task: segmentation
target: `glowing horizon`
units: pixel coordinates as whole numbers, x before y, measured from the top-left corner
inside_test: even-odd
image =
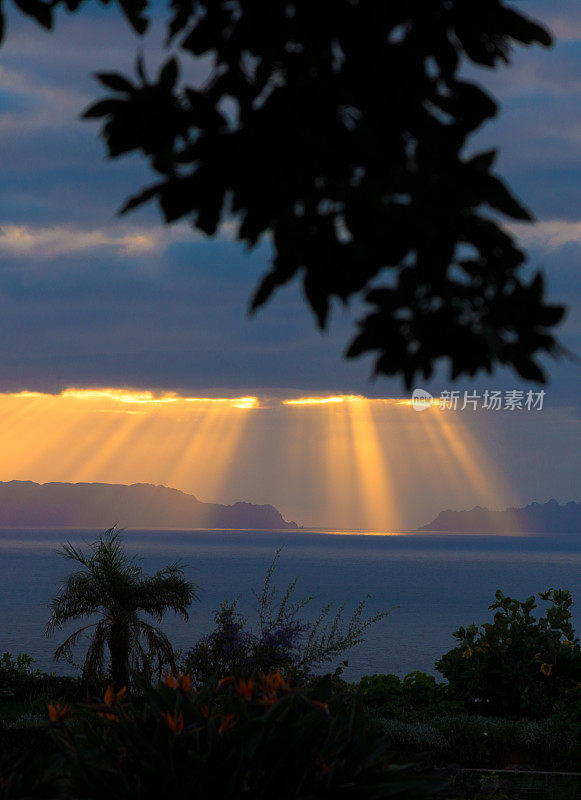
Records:
[[[331,404],[336,403],[341,403],[351,401],[357,401],[367,399],[359,395],[336,395],[338,396],[320,397],[309,397],[294,399],[285,399],[281,401],[283,405],[296,406],[314,406]]]
[[[197,397],[183,396],[173,392],[168,392],[157,396],[149,390],[139,391],[128,389],[99,388],[91,389],[79,389],[72,387],[64,390],[57,394],[44,393],[26,390],[15,393],[0,393],[0,397],[22,398],[45,397],[57,397],[87,400],[109,400],[126,404],[136,404],[157,405],[181,403],[193,403],[201,405],[208,405],[221,404],[228,405],[234,408],[256,408],[259,404],[258,398],[253,396],[236,397],[232,398],[218,397]]]
[[[0,392],[0,397],[21,398],[68,398],[84,400],[108,400],[125,404],[162,405],[166,404],[187,403],[203,405],[222,404],[240,408],[259,408],[265,403],[279,403],[285,406],[316,406],[357,402],[392,403],[398,405],[412,405],[412,400],[393,397],[371,398],[361,395],[351,395],[312,396],[293,398],[280,398],[270,396],[260,399],[256,396],[227,397],[195,396],[181,395],[176,392],[165,392],[157,394],[149,390],[137,390],[130,388],[114,388],[104,387],[83,389],[74,387],[69,387],[58,393],[53,393],[25,390],[17,392]],[[434,399],[432,406],[438,405],[438,400]]]
[[[414,412],[403,398],[368,398],[361,395],[328,395],[291,397],[203,395],[198,397],[136,389],[70,387],[57,394],[29,391],[0,393],[0,480],[13,480],[163,484],[189,492],[206,501],[231,503],[240,500],[274,504],[285,516],[303,524],[342,528],[405,529],[421,508],[440,510],[450,507],[510,505],[514,500],[507,480],[490,461],[461,414],[443,412],[428,414]]]

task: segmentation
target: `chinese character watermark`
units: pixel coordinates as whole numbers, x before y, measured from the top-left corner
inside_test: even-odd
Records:
[[[423,389],[415,388],[412,395],[411,404],[414,410],[421,411],[434,407],[440,410],[471,410],[498,411],[502,410],[512,412],[522,410],[530,411],[534,410],[539,411],[543,409],[544,401],[546,394],[544,390],[537,391],[529,390],[485,390],[481,395],[475,391],[443,390],[438,398]]]

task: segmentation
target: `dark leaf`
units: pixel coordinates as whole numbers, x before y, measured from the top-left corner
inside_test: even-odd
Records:
[[[178,65],[176,59],[172,58],[164,65],[160,73],[158,81],[159,85],[165,90],[170,91],[175,87],[178,77]]]
[[[486,194],[486,201],[494,208],[515,219],[526,221],[532,221],[533,217],[529,211],[520,204],[508,190],[501,180],[491,176],[489,180],[488,188]]]
[[[144,34],[148,27],[148,21],[145,15],[149,5],[147,0],[119,0],[119,4],[125,16],[134,30],[140,35]]]
[[[97,73],[95,78],[106,87],[116,92],[127,93],[133,92],[135,88],[126,78],[116,73]]]
[[[163,184],[157,184],[143,190],[126,201],[119,211],[119,215],[123,215],[128,212],[151,200],[158,195]]]
[[[507,32],[515,39],[525,44],[537,43],[543,46],[548,47],[552,45],[552,38],[550,32],[539,24],[529,18],[509,7],[502,8],[502,21]]]
[[[525,358],[516,358],[514,361],[514,366],[517,372],[522,378],[542,384],[546,383],[546,378],[544,373],[536,363],[529,359]]]
[[[113,114],[118,107],[119,101],[112,99],[99,101],[88,108],[82,113],[82,118],[95,118],[104,117]]]
[[[42,2],[42,0],[14,0],[15,5],[26,15],[34,18],[43,28],[50,29],[52,26],[52,4]]]

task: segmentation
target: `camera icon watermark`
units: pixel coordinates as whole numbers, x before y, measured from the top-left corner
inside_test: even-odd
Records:
[[[428,392],[420,388],[413,389],[411,404],[415,411],[424,411],[433,406],[435,401],[432,395]]]

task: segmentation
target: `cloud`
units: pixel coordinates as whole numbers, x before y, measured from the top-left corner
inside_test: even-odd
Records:
[[[122,225],[101,228],[83,229],[66,225],[44,226],[7,224],[0,225],[0,252],[18,258],[41,260],[51,260],[57,257],[79,255],[92,251],[110,248],[114,249],[119,256],[144,256],[157,254],[177,243],[192,243],[202,241],[204,236],[185,224],[169,227],[161,224],[149,227],[137,227]],[[228,222],[222,225],[218,235],[225,238],[231,238],[235,228],[234,223]]]
[[[539,246],[551,250],[557,249],[569,244],[581,245],[581,220],[571,220],[556,219],[538,221],[534,225],[513,223],[509,226],[523,243]]]
[[[0,226],[0,251],[15,256],[45,260],[65,255],[77,254],[102,248],[114,248],[122,255],[136,255],[156,252],[166,243],[161,240],[168,238],[161,231],[143,230],[109,230],[103,229],[79,230],[65,226],[47,227],[24,226],[7,224]]]
[[[535,17],[552,32],[558,42],[574,42],[581,41],[581,11],[577,0],[559,0],[559,3],[549,4],[544,0],[534,0],[530,4],[530,9],[526,9],[526,13]]]

